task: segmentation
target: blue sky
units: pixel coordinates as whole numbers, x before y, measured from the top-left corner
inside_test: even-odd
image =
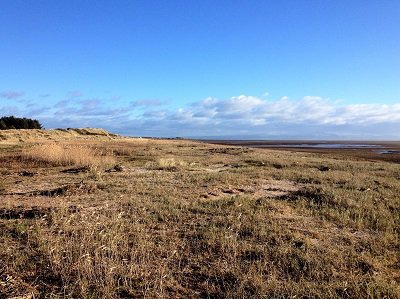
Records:
[[[400,1],[391,0],[369,1],[343,1],[339,0],[225,1],[192,0],[168,1],[60,1],[0,0],[0,114],[33,117],[39,119],[47,128],[62,127],[103,127],[114,132],[130,135],[149,136],[236,136],[247,138],[400,139]]]

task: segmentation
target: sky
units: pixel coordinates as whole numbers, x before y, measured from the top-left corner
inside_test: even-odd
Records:
[[[47,128],[86,127],[101,127],[116,133],[133,136],[268,139],[381,139],[400,140],[400,1],[394,0],[274,0],[212,0],[148,0],[106,1],[0,0],[0,115],[36,118]]]

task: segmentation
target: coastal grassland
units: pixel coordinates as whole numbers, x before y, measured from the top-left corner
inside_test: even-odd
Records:
[[[180,140],[125,139],[104,141],[70,141],[62,143],[62,149],[89,150],[87,155],[96,166],[96,175],[77,159],[67,163],[45,157],[35,144],[21,144],[1,147],[0,170],[3,179],[0,186],[0,297],[25,296],[64,298],[300,298],[399,298],[400,268],[399,224],[400,220],[400,164],[358,159],[354,157],[268,150],[216,145]],[[37,152],[26,160],[26,154]]]

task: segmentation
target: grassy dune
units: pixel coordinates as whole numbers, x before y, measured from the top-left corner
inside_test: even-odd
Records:
[[[53,142],[4,143],[0,148],[0,297],[47,298],[336,298],[400,298],[400,253],[399,237],[400,227],[400,169],[399,164],[309,153],[300,153],[204,144],[187,141],[109,138],[75,139],[59,142],[60,138],[52,135]]]
[[[62,129],[46,130],[36,129],[0,130],[0,140],[1,144],[15,144],[27,142],[51,141],[70,140],[76,141],[77,140],[104,140],[121,139],[122,137],[115,134],[110,133],[102,129],[92,128],[88,128],[76,129],[70,128],[72,129]]]

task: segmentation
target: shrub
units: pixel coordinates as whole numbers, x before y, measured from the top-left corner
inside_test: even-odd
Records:
[[[39,121],[35,119],[25,118],[21,118],[13,116],[5,116],[1,118],[0,119],[0,130],[17,129],[42,129],[42,126]]]
[[[42,126],[38,120],[26,118],[19,118],[12,116],[7,116],[9,117],[4,117],[0,118],[0,130],[13,129],[42,129]]]

